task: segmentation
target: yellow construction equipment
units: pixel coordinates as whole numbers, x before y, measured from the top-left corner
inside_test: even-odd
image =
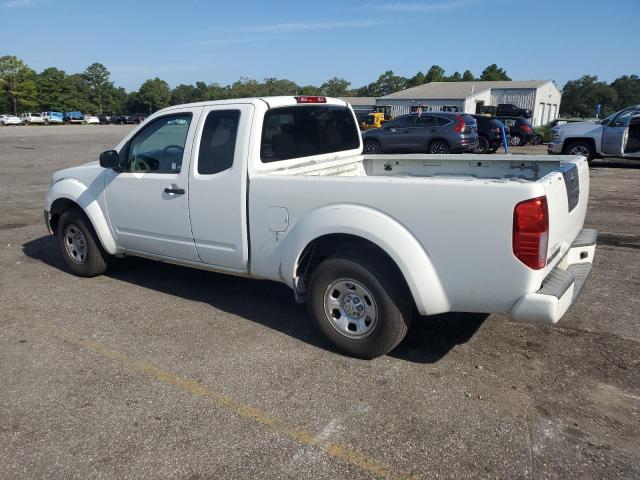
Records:
[[[369,113],[364,121],[360,122],[360,130],[366,130],[370,129],[379,128],[386,122],[385,118],[385,114],[382,112],[373,112]]]

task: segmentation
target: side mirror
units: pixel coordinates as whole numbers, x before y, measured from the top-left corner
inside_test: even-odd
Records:
[[[114,150],[108,150],[101,153],[99,158],[99,162],[101,167],[115,170],[119,170],[121,167],[120,158],[118,152]]]

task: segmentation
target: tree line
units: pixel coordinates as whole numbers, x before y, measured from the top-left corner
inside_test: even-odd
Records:
[[[80,111],[88,113],[112,112],[119,113],[149,113],[171,105],[201,101],[261,96],[284,95],[370,96],[378,97],[430,82],[445,81],[511,80],[506,71],[495,64],[487,66],[478,77],[468,70],[447,75],[444,68],[434,65],[424,72],[419,71],[412,77],[396,76],[392,70],[385,71],[373,82],[358,88],[351,88],[351,83],[343,78],[332,77],[319,86],[311,85],[299,85],[287,79],[267,78],[262,81],[244,78],[228,85],[198,81],[194,84],[181,84],[171,89],[167,82],[157,77],[145,81],[137,91],[127,92],[124,88],[115,86],[108,69],[100,63],[93,63],[81,73],[69,74],[52,66],[38,73],[17,57],[7,55],[0,57],[0,113],[9,112],[16,114],[26,111]],[[602,104],[602,114],[608,114],[620,108],[636,103],[640,104],[640,78],[636,75],[625,75],[608,84],[600,81],[594,76],[587,76],[565,83],[561,105],[561,115],[593,117],[596,103]]]

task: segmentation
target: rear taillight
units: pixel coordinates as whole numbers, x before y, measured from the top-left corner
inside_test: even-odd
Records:
[[[322,96],[295,96],[297,103],[326,103],[326,97]]]
[[[466,125],[464,120],[461,116],[457,115],[455,115],[455,117],[457,121],[457,123],[453,129],[454,132],[461,132],[464,130],[465,126]]]
[[[521,129],[526,132],[529,133],[533,132],[532,131],[531,127],[527,125],[521,125]]]
[[[530,268],[536,270],[544,268],[546,264],[548,241],[549,226],[547,201],[546,196],[542,196],[521,202],[516,205],[514,209],[513,226],[513,251],[515,256],[522,262]]]

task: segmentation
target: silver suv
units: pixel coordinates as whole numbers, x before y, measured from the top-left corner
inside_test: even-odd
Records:
[[[471,116],[463,113],[437,112],[426,112],[428,113],[403,115],[379,128],[365,131],[362,135],[365,154],[390,153],[420,153],[441,154],[470,152],[478,147],[477,121]]]

